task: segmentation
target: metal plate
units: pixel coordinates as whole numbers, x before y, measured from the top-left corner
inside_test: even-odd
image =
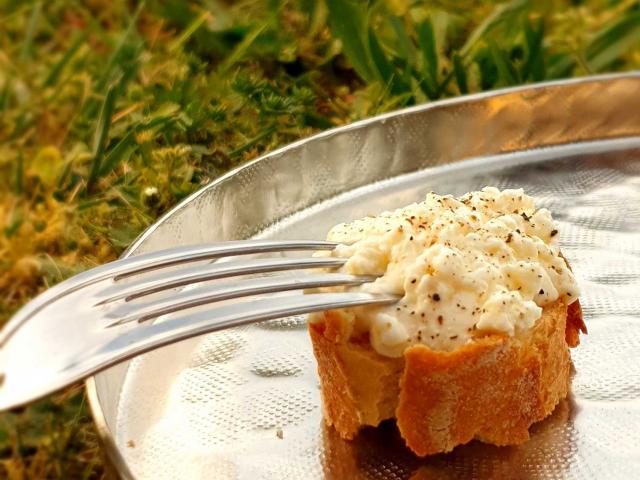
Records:
[[[272,153],[222,178],[181,204],[138,240],[128,255],[175,245],[256,236],[272,238],[322,238],[332,224],[418,201],[428,190],[458,195],[490,184],[502,188],[522,187],[560,221],[561,243],[582,286],[581,299],[590,333],[573,353],[575,369],[571,394],[549,418],[532,428],[532,439],[522,446],[499,448],[473,442],[448,454],[417,460],[403,446],[392,423],[364,431],[354,442],[344,442],[322,424],[315,366],[303,318],[288,318],[205,336],[152,352],[102,373],[87,383],[91,405],[110,458],[123,478],[228,478],[232,479],[333,478],[412,479],[453,478],[636,478],[640,468],[640,301],[640,277],[640,76],[624,75],[529,87],[458,99],[402,111],[328,132]]]

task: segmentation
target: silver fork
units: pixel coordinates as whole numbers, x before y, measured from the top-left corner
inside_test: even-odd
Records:
[[[350,275],[332,272],[254,277],[195,287],[176,292],[176,288],[241,275],[314,268],[337,268],[347,259],[332,257],[295,257],[253,258],[220,262],[203,262],[231,256],[300,250],[332,250],[339,244],[322,241],[288,241],[250,240],[176,248],[123,259],[86,271],[55,286],[28,303],[11,319],[0,333],[0,411],[26,404],[134,356],[188,338],[228,328],[281,317],[350,306],[391,304],[399,297],[356,292],[297,294],[269,296],[263,294],[340,285],[356,285],[371,281],[376,277]],[[159,317],[210,304],[210,308],[188,312],[177,316]],[[220,301],[256,296],[248,301],[214,305]]]

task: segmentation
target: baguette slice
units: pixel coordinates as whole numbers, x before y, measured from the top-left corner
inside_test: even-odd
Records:
[[[571,362],[568,349],[578,344],[580,331],[586,333],[578,301],[567,307],[562,301],[544,307],[542,316],[531,329],[517,336],[489,335],[480,338],[451,352],[435,351],[421,344],[408,348],[401,359],[381,356],[371,348],[368,337],[346,338],[340,328],[344,324],[339,311],[326,312],[320,322],[310,323],[309,329],[319,372],[325,420],[329,425],[333,425],[342,438],[352,439],[363,426],[376,426],[385,419],[395,418],[400,433],[408,446],[418,457],[448,451],[475,438],[494,445],[510,445],[522,443],[529,438],[528,427],[549,415],[568,391]]]

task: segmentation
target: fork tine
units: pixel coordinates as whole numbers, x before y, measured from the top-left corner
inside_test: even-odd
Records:
[[[281,258],[249,259],[238,262],[213,263],[201,266],[183,268],[174,272],[169,272],[131,282],[124,284],[118,283],[109,286],[96,294],[100,297],[106,297],[95,304],[98,306],[122,299],[131,300],[162,291],[182,286],[239,275],[300,269],[315,268],[339,267],[346,262],[347,258],[329,257],[304,257],[302,258]]]
[[[67,380],[56,389],[73,380],[79,380],[107,367],[148,351],[189,338],[216,331],[267,320],[319,311],[366,305],[385,305],[397,302],[401,296],[350,292],[345,293],[323,293],[300,295],[296,294],[274,297],[263,297],[245,302],[230,304],[164,321],[143,324],[133,328],[124,330],[110,340],[94,348],[83,351],[66,370]]]
[[[113,263],[122,263],[121,271],[113,272],[114,279],[118,280],[136,274],[169,266],[198,261],[230,256],[282,251],[301,250],[333,250],[338,244],[334,242],[322,241],[278,240],[247,240],[245,241],[232,241],[221,243],[171,249],[124,259]]]
[[[241,297],[301,289],[343,285],[356,285],[375,280],[375,276],[354,275],[334,273],[314,274],[300,276],[273,276],[243,280],[229,284],[199,288],[185,291],[146,303],[129,303],[121,305],[105,314],[105,318],[118,319],[106,326],[111,327],[135,321],[144,321],[166,314],[215,302]]]
[[[243,240],[182,247],[143,254],[118,260],[81,273],[53,287],[37,297],[22,308],[4,327],[0,333],[0,346],[4,345],[19,326],[50,303],[78,290],[108,278],[121,279],[135,274],[180,264],[229,256],[281,251],[304,250],[330,250],[335,248],[338,244],[334,242],[306,240]]]
[[[93,308],[83,309],[77,298],[69,297],[63,308],[38,317],[39,324],[29,323],[14,334],[20,341],[10,342],[0,351],[0,372],[2,379],[0,386],[0,411],[26,404],[125,360],[157,348],[206,333],[265,320],[323,310],[364,305],[382,305],[396,302],[399,297],[355,292],[342,293],[294,294],[253,298],[247,301],[218,305],[203,311],[192,312],[165,320],[140,324],[132,323],[109,329],[92,324],[88,315],[102,315]],[[66,319],[75,326],[75,330],[60,330],[55,324]],[[41,354],[52,342],[57,348],[46,355]]]

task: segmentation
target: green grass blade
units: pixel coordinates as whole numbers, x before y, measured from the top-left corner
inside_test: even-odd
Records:
[[[276,125],[270,125],[257,135],[238,147],[231,151],[228,155],[232,158],[236,157],[248,150],[257,144],[262,140],[272,135],[276,130]]]
[[[25,35],[20,52],[20,59],[24,61],[32,57],[33,43],[35,31],[42,12],[42,1],[37,1],[34,5],[26,27]]]
[[[109,88],[103,102],[97,122],[94,134],[93,147],[93,158],[87,184],[87,190],[91,191],[100,175],[102,161],[105,153],[106,143],[111,124],[111,120],[114,110],[118,89],[116,84],[112,84]]]
[[[326,0],[329,11],[329,23],[333,35],[341,41],[343,52],[361,78],[367,82],[374,82],[378,79],[367,44],[367,3],[350,0]]]
[[[456,81],[459,90],[461,94],[466,94],[469,92],[466,71],[462,59],[458,54],[453,54],[453,68]]]
[[[490,48],[491,57],[497,69],[498,75],[498,84],[502,86],[509,86],[518,84],[520,81],[518,73],[512,62],[510,60],[507,53],[505,52],[493,43],[490,43],[489,50]]]
[[[387,42],[385,44],[390,50],[388,54],[394,67],[396,79],[396,85],[393,90],[402,93],[410,92],[413,94],[417,89],[411,84],[415,83],[412,74],[412,68],[416,64],[417,50],[408,33],[402,18],[397,16],[393,16],[388,17],[388,22],[393,32],[393,38],[386,37]]]
[[[155,135],[162,129],[167,129],[177,121],[175,115],[168,115],[164,114],[153,117],[147,121],[129,130],[116,144],[113,148],[106,152],[100,168],[99,175],[103,176],[108,174],[129,157],[137,149],[136,134],[143,130],[148,131]]]
[[[586,60],[591,70],[596,71],[601,71],[610,65],[623,54],[629,51],[632,47],[640,45],[640,11],[636,11],[622,16],[596,34],[594,38],[587,48],[585,54]]]
[[[65,163],[60,173],[56,182],[56,187],[59,191],[63,188],[65,183],[69,178],[72,172],[73,162],[69,160],[65,162]]]
[[[226,73],[245,56],[250,48],[262,32],[266,29],[267,25],[263,24],[256,27],[246,35],[243,39],[234,49],[222,64],[219,71],[221,75]]]
[[[437,49],[433,26],[431,20],[427,19],[418,26],[417,31],[418,43],[422,56],[423,67],[422,70],[426,81],[429,85],[431,91],[436,91],[438,82],[438,58]]]
[[[461,56],[466,57],[477,42],[489,32],[499,25],[504,24],[511,20],[529,5],[528,0],[511,0],[511,1],[499,4],[495,7],[491,14],[484,19],[473,31],[459,52]]]
[[[208,21],[211,17],[211,13],[209,11],[205,11],[195,18],[187,27],[181,34],[179,37],[172,41],[168,48],[168,52],[174,52],[183,46],[204,23]]]
[[[104,159],[100,168],[99,175],[106,175],[116,168],[116,166],[128,157],[134,149],[136,143],[135,140],[135,134],[133,130],[130,130],[104,157]]]
[[[0,112],[4,112],[8,107],[12,89],[13,87],[13,77],[7,76],[3,85],[2,90],[0,93]]]
[[[103,92],[108,86],[113,79],[120,67],[123,53],[134,33],[137,21],[146,3],[145,1],[142,1],[131,18],[124,32],[121,34],[120,39],[109,57],[102,75],[96,83],[96,90],[99,92]]]
[[[563,53],[548,56],[546,60],[546,79],[555,79],[564,78],[571,75],[572,71],[575,67],[577,62],[573,55]]]
[[[394,94],[399,92],[393,87],[394,81],[394,68],[387,58],[372,28],[369,28],[368,34],[369,48],[372,60],[377,72],[377,77],[386,85],[390,85],[391,87],[390,91]]]
[[[43,87],[47,87],[53,85],[58,79],[65,67],[84,43],[86,39],[86,35],[82,34],[76,36],[71,45],[59,60],[51,68],[43,83]]]
[[[308,5],[307,10],[310,18],[308,34],[311,38],[316,35],[325,28],[328,16],[328,9],[325,3],[321,1],[311,0]]]
[[[7,238],[9,238],[16,234],[19,229],[24,222],[24,218],[20,212],[16,212],[14,209],[9,216],[7,224],[4,229],[4,233]]]
[[[17,158],[15,169],[14,180],[14,187],[13,189],[16,196],[22,195],[24,187],[24,163],[22,154],[19,151]]]
[[[545,77],[545,66],[543,50],[544,26],[544,21],[541,17],[538,21],[536,28],[533,28],[529,20],[525,19],[523,27],[527,51],[526,58],[521,70],[521,77],[525,82],[530,78],[535,81],[542,81]]]
[[[401,17],[395,16],[390,16],[388,20],[395,34],[397,40],[399,52],[398,53],[404,61],[405,60],[410,66],[416,63],[416,49],[407,32],[405,26]]]
[[[418,84],[423,93],[431,100],[437,99],[439,95],[437,90],[435,90],[429,82],[424,78],[418,79]]]

